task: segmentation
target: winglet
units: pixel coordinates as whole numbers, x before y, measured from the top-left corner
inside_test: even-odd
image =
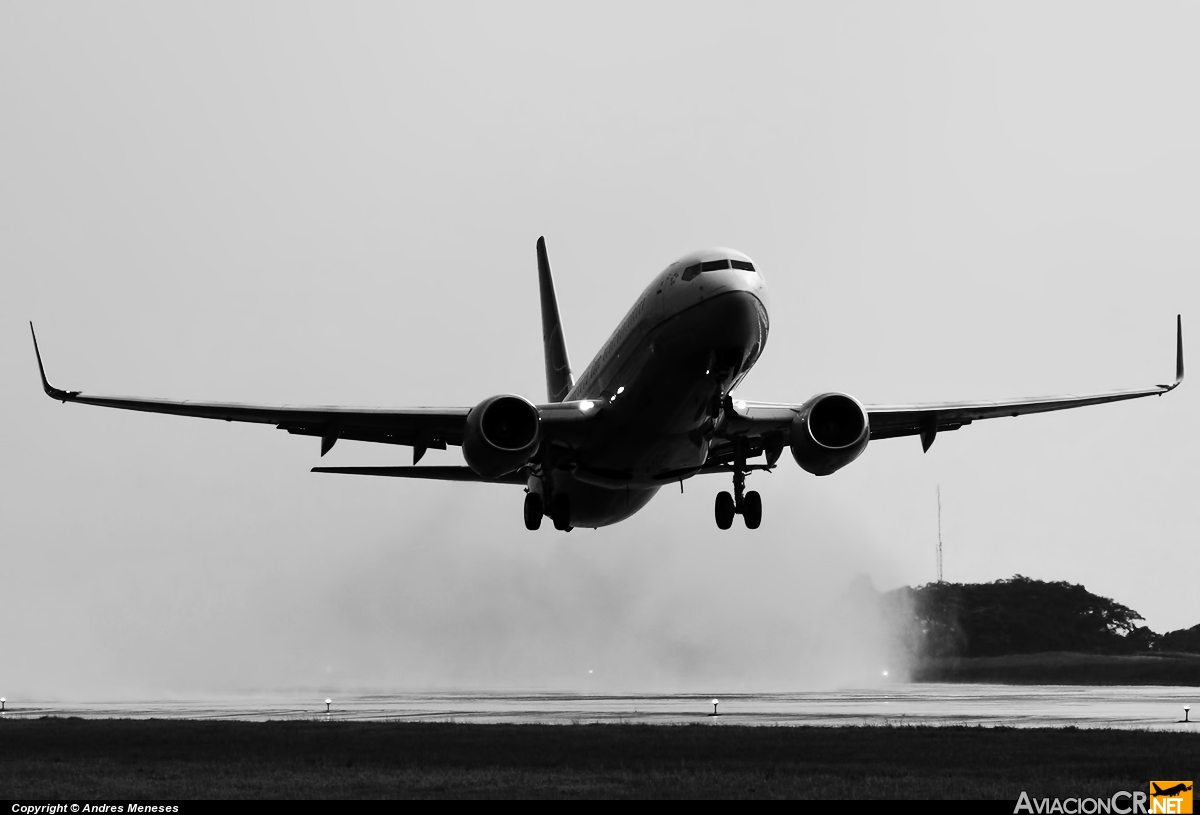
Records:
[[[1178,387],[1183,381],[1185,372],[1184,363],[1181,315],[1177,315],[1177,347],[1176,370],[1176,378],[1174,383],[1169,385],[1159,385],[1162,389],[1164,394]]]
[[[54,387],[49,383],[45,373],[43,363],[38,346],[34,329],[32,322],[30,322],[31,333],[43,388],[46,394],[52,398],[64,402],[70,401],[81,392],[78,391],[69,392],[58,389]]]

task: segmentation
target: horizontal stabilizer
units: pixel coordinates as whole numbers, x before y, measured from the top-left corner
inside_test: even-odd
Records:
[[[313,467],[311,472],[439,480],[450,481],[498,483],[526,485],[528,476],[523,469],[495,478],[485,478],[467,466],[378,466],[376,467]]]

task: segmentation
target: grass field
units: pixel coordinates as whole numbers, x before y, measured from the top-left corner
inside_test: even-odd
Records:
[[[1200,687],[1200,654],[1171,653],[1152,655],[1108,655],[1059,652],[989,657],[931,659],[918,664],[912,672],[912,680],[922,682],[957,682],[1019,684],[1136,685],[1154,685]]]
[[[1023,789],[1033,796],[1108,796],[1119,790],[1145,790],[1150,779],[1192,779],[1200,766],[1200,734],[1102,730],[935,727],[760,727],[696,725],[485,725],[437,723],[170,721],[41,718],[0,721],[0,799],[67,799],[120,802],[138,799],[251,798],[930,798],[1015,800]]]

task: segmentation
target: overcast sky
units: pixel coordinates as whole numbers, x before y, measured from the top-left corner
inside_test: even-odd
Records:
[[[711,475],[663,492],[631,521],[597,531],[524,530],[520,488],[312,475],[320,442],[267,428],[55,404],[40,392],[26,321],[35,320],[51,380],[63,388],[134,395],[299,404],[470,405],[501,391],[544,399],[534,244],[546,235],[574,369],[580,372],[652,275],[693,248],[731,245],[754,258],[770,288],[771,336],[738,396],[798,402],[821,390],[840,389],[868,403],[1027,396],[1146,386],[1172,379],[1175,313],[1200,349],[1199,7],[1193,3],[324,3],[4,3],[0,5],[0,367],[7,407],[0,428],[0,695],[25,698],[171,695],[281,689],[546,688],[652,691],[789,690],[869,681],[885,661],[871,636],[852,644],[843,594],[858,574],[882,590],[935,579],[936,489],[941,484],[946,579],[979,582],[1020,575],[1079,583],[1137,609],[1158,632],[1197,624],[1196,382],[1167,397],[978,424],[940,436],[927,456],[913,438],[874,442],[857,462],[830,478],[809,477],[786,455],[776,473],[751,477],[766,506],[760,531],[716,529],[711,504],[727,480]],[[409,449],[341,442],[322,464],[408,463]],[[455,449],[430,453],[423,463],[460,463]]]

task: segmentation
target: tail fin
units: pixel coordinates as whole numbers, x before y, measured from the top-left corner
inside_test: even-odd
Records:
[[[539,237],[537,244],[538,267],[548,401],[555,403],[563,401],[573,386],[574,382],[565,341],[544,237]]]

